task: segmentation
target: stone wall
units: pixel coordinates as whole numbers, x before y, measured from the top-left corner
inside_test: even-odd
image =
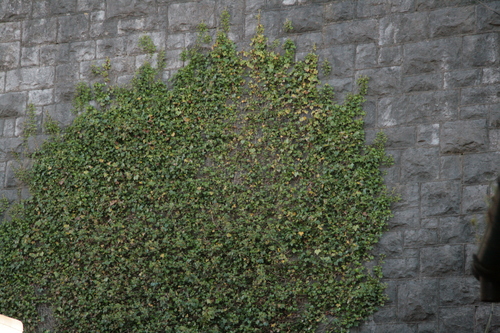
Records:
[[[500,1],[449,0],[123,0],[0,0],[0,194],[12,201],[28,195],[14,176],[14,169],[22,162],[15,155],[22,150],[22,136],[28,102],[34,104],[37,117],[38,134],[28,142],[32,149],[44,139],[42,124],[49,116],[64,124],[72,122],[71,101],[75,83],[81,80],[92,80],[90,67],[111,58],[113,83],[126,83],[147,57],[137,46],[139,37],[147,33],[167,54],[166,80],[183,64],[179,58],[180,52],[194,42],[196,24],[204,21],[210,29],[216,27],[222,10],[227,9],[231,15],[231,37],[244,49],[257,24],[256,15],[259,11],[268,35],[276,39],[291,38],[297,42],[299,59],[313,48],[332,65],[332,73],[321,78],[335,87],[340,98],[353,89],[356,78],[364,74],[371,78],[367,104],[366,131],[368,140],[372,140],[377,131],[383,130],[388,136],[387,152],[394,157],[395,165],[387,169],[386,183],[402,197],[394,206],[394,216],[377,250],[386,254],[384,269],[388,298],[387,304],[354,332],[484,332],[491,305],[479,302],[478,282],[471,276],[471,258],[477,247],[477,234],[481,234],[490,186],[500,170],[500,13]],[[500,330],[500,307],[495,305],[491,332]],[[292,21],[293,31],[284,31],[285,20]]]

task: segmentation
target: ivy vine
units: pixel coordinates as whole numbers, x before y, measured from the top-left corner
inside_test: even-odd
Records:
[[[281,52],[270,46],[260,24],[249,51],[239,53],[227,36],[228,24],[224,24],[209,52],[196,48],[184,54],[189,63],[177,73],[170,88],[158,79],[158,70],[148,63],[142,66],[130,86],[120,87],[103,83],[78,85],[75,109],[80,112],[73,124],[61,132],[51,123],[53,137],[35,155],[29,179],[31,198],[19,204],[10,221],[0,225],[0,307],[3,313],[24,321],[26,333],[42,328],[55,332],[314,332],[320,323],[332,332],[344,332],[372,313],[385,300],[380,267],[367,268],[367,262],[377,262],[370,253],[385,227],[393,197],[386,192],[379,166],[390,161],[384,152],[382,135],[371,145],[365,145],[362,107],[368,79],[359,79],[359,93],[349,95],[343,104],[335,104],[331,87],[319,85],[317,56],[311,53],[302,61],[295,61],[294,43],[286,41]],[[146,39],[140,41],[152,53],[156,48]]]

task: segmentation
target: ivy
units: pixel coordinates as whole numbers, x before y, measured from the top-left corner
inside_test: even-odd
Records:
[[[219,32],[210,51],[203,53],[199,47],[184,54],[189,63],[177,73],[170,89],[158,79],[158,70],[146,62],[129,87],[116,87],[105,84],[78,84],[75,108],[79,113],[73,124],[61,132],[51,123],[50,127],[55,136],[36,153],[29,181],[32,197],[18,205],[10,221],[0,224],[0,305],[3,313],[24,321],[26,333],[42,329],[58,332],[312,332],[323,322],[332,332],[346,332],[385,301],[380,269],[370,252],[384,230],[393,197],[386,192],[379,166],[390,161],[384,154],[382,135],[371,145],[365,145],[362,107],[368,79],[359,80],[359,93],[349,95],[343,104],[334,103],[332,87],[321,85],[318,79],[318,58],[314,53],[296,63],[293,43],[286,41],[280,53],[271,48],[260,25],[249,50],[240,54],[227,36],[228,21],[225,17],[226,27]],[[206,32],[200,36],[200,43],[207,41]],[[153,51],[146,38],[142,44]]]

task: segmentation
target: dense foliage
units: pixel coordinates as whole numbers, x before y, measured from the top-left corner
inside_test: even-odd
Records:
[[[313,54],[296,63],[293,43],[286,41],[280,54],[269,45],[260,26],[248,52],[239,53],[228,37],[225,25],[208,53],[195,49],[185,53],[188,65],[177,73],[170,89],[156,77],[158,70],[146,63],[129,87],[111,87],[107,81],[92,85],[80,84],[75,104],[81,112],[71,126],[48,142],[35,154],[29,182],[32,198],[21,204],[12,220],[0,226],[0,308],[4,314],[23,320],[27,332],[34,332],[37,326],[60,332],[299,332],[314,331],[322,321],[333,331],[342,332],[373,312],[384,300],[379,268],[366,269],[366,263],[374,260],[369,253],[383,231],[392,197],[386,193],[378,166],[387,162],[381,138],[372,146],[365,145],[362,106],[367,80],[360,80],[360,93],[349,95],[342,105],[335,104],[330,87],[319,87],[317,56]]]

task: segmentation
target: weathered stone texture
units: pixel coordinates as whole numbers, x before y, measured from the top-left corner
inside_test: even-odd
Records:
[[[458,182],[430,182],[422,184],[421,192],[421,208],[422,216],[438,216],[452,214],[459,214],[461,195],[459,184]]]
[[[475,6],[467,6],[469,7],[451,8],[445,8],[433,11],[429,17],[430,37],[451,36],[474,32],[475,26]]]
[[[52,17],[48,18],[28,20],[23,22],[23,31],[22,40],[24,44],[38,44],[56,42],[57,32],[57,18]]]
[[[9,93],[0,95],[0,118],[7,117],[13,117],[18,116],[23,114],[26,107],[27,100],[26,93]]]
[[[378,21],[374,19],[370,19],[368,20],[351,21],[347,22],[329,25],[325,27],[325,42],[329,45],[352,43],[366,43],[375,42],[378,38]]]
[[[172,31],[182,31],[191,30],[197,26],[200,22],[204,22],[209,27],[215,27],[215,13],[214,9],[215,1],[204,1],[202,2],[192,2],[173,4],[169,7],[169,12],[168,16],[169,28]],[[197,20],[192,20],[193,16],[197,18]]]
[[[398,306],[399,304],[398,315],[399,319],[405,322],[409,322],[428,321],[433,319],[437,316],[438,308],[438,296],[435,292],[438,287],[438,279],[423,279],[421,280],[413,280],[400,283],[398,287]]]
[[[426,247],[421,250],[420,265],[422,276],[433,277],[439,277],[451,275],[457,275],[462,272],[464,265],[464,250],[462,245],[441,245],[443,246],[431,247]]]
[[[447,122],[442,126],[441,133],[441,153],[445,154],[448,153],[459,153],[484,151],[487,147],[487,134],[486,121],[482,120],[454,121]]]
[[[404,50],[405,58],[403,62],[403,68],[404,74],[417,74],[427,72],[433,72],[441,70],[451,70],[461,68],[461,59],[458,55],[462,46],[462,39],[457,37],[452,38],[446,39],[427,40],[422,42],[410,43],[404,45]]]

